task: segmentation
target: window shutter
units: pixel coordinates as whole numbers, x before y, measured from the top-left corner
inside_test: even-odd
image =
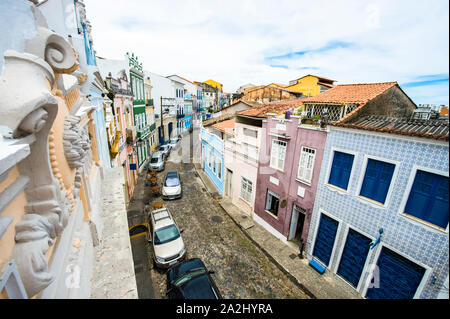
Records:
[[[350,154],[343,153],[335,150],[334,154],[332,166],[329,179],[329,183],[343,189],[347,189],[349,181],[352,165],[354,159],[354,155]]]
[[[307,154],[302,150],[300,157],[300,159],[298,171],[298,178],[303,180],[304,178],[305,180],[306,172],[306,164],[307,158],[306,160]]]
[[[276,140],[273,140],[272,142],[271,155],[271,159],[270,166],[275,167],[277,167],[276,162],[278,158],[278,148],[276,142]]]
[[[314,164],[315,155],[315,151],[313,154],[307,154],[307,160],[305,174],[305,180],[310,181],[311,183]]]
[[[405,208],[405,213],[414,216],[443,228],[447,227],[449,219],[449,200],[448,189],[449,179],[448,177],[435,174],[428,172],[417,170],[416,176]]]

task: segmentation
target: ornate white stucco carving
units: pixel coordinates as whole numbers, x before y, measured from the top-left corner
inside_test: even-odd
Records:
[[[30,147],[30,155],[18,164],[20,174],[28,177],[30,181],[25,190],[25,195],[28,203],[25,207],[26,213],[16,225],[16,243],[12,252],[12,258],[16,261],[19,272],[29,297],[34,296],[51,283],[54,278],[49,271],[45,254],[56,238],[66,226],[71,203],[64,188],[53,174],[50,161],[49,148],[54,148],[53,142],[49,142],[49,134],[58,111],[58,101],[50,91],[54,84],[55,78],[54,72],[61,73],[70,73],[79,68],[75,52],[69,43],[61,36],[39,25],[36,37],[25,42],[25,53],[21,53],[10,50],[5,52],[4,58],[5,62],[0,84],[0,126],[5,126],[9,128],[13,137],[18,137],[34,135],[35,141]],[[83,135],[79,135],[70,142],[79,149],[86,149],[86,140]],[[73,163],[77,164],[83,158],[74,156]]]
[[[63,143],[65,155],[68,163],[71,168],[78,168],[83,166],[84,162],[85,155],[87,151],[91,147],[89,138],[84,130],[80,130],[79,127],[80,117],[72,115],[67,115],[65,121],[64,126]]]

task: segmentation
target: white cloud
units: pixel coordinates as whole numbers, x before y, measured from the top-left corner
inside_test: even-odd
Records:
[[[137,54],[145,69],[163,75],[178,74],[191,80],[202,81],[212,78],[224,84],[224,91],[233,92],[243,83],[266,84],[272,82],[284,83],[309,73],[330,77],[344,83],[387,81],[410,82],[419,76],[435,74],[448,74],[448,30],[448,2],[444,0],[430,2],[392,1],[384,0],[365,2],[353,0],[341,1],[267,1],[232,0],[228,1],[155,1],[133,0],[129,1],[85,0],[88,19],[92,22],[94,45],[98,55],[108,58],[122,58],[127,51]],[[448,104],[448,92],[439,91],[440,87],[426,86],[412,89],[411,98],[437,95],[442,103]],[[278,56],[300,51],[311,51],[307,54],[271,62],[267,58],[271,56]],[[346,47],[318,51],[331,43],[348,43],[353,45]],[[270,67],[270,65],[288,65],[289,69]],[[306,67],[317,68],[312,70],[300,69]]]

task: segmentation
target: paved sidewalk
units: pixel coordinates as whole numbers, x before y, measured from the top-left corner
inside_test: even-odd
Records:
[[[326,272],[322,276],[310,266],[308,258],[300,259],[298,256],[298,248],[286,244],[266,230],[260,225],[254,221],[250,215],[236,206],[228,198],[222,198],[218,200],[220,205],[249,238],[274,262],[275,262],[282,271],[289,275],[291,279],[311,297],[319,299],[360,299],[361,297],[351,288],[333,276]],[[195,164],[196,171],[202,180],[209,193],[212,195],[217,192],[213,184],[198,164]]]
[[[101,198],[102,208],[100,214],[104,224],[101,238],[95,249],[95,257],[93,273],[91,281],[92,288],[91,293],[91,299],[134,299],[138,298],[138,293],[135,276],[125,208],[124,202],[123,181],[123,168],[113,168],[111,169],[105,169],[105,176],[102,182]]]

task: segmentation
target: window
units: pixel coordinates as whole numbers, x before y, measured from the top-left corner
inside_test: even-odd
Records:
[[[249,203],[251,202],[252,188],[252,182],[249,180],[243,177],[241,177],[241,186],[240,195],[245,201]]]
[[[369,158],[367,164],[364,179],[361,187],[360,194],[362,196],[384,204],[386,199],[387,194],[389,190],[395,167],[394,164],[381,161]]]
[[[218,160],[218,164],[217,173],[219,179],[221,180],[222,176],[222,162],[219,158]]]
[[[257,138],[257,131],[255,130],[250,129],[246,128],[243,128],[243,134],[250,137]]]
[[[279,140],[273,140],[272,143],[271,156],[270,165],[271,167],[276,169],[283,170],[284,168],[285,155],[286,151],[286,147],[287,143],[283,141]]]
[[[274,193],[269,190],[267,190],[266,203],[265,210],[271,213],[277,217],[279,204],[279,199],[280,199],[278,195]]]
[[[345,190],[347,190],[348,185],[350,177],[352,167],[354,159],[354,155],[341,152],[335,150],[332,165],[328,182],[330,184],[336,186]]]
[[[449,219],[449,177],[428,172],[421,170],[417,170],[413,184],[404,210],[406,214],[413,216],[432,224],[445,229],[448,225]]]
[[[300,155],[298,171],[297,178],[308,183],[311,183],[313,171],[316,152],[316,150],[311,148],[306,147],[302,147],[301,153]]]
[[[215,175],[216,172],[216,159],[215,154],[211,155],[214,157],[212,157],[213,171]]]
[[[211,170],[212,165],[211,167],[211,158],[212,160],[211,156],[212,154],[211,153],[211,149],[209,149],[208,152],[208,165]]]

